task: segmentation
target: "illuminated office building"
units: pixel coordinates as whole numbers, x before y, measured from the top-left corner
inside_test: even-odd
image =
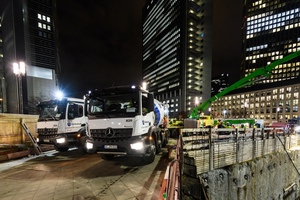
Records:
[[[273,121],[288,122],[288,120],[296,117],[300,116],[300,112],[299,108],[300,104],[299,98],[300,90],[300,78],[296,78],[294,79],[266,84],[255,85],[249,88],[243,88],[235,90],[229,94],[220,98],[211,104],[211,115],[215,118],[251,118],[260,119],[264,120],[266,124],[270,123]]]
[[[1,95],[2,103],[1,112],[16,113],[33,113],[37,102],[44,98],[51,98],[54,92],[57,88],[57,79],[58,65],[57,52],[55,38],[55,26],[54,21],[55,5],[54,0],[45,0],[41,1],[33,0],[1,0],[0,3],[0,61]],[[14,69],[25,69],[23,73],[19,70]]]
[[[177,0],[171,1],[148,0],[143,10],[143,80],[147,83],[149,91],[154,93],[156,98],[161,101],[169,104],[170,117],[177,117],[180,112],[187,113],[201,102],[210,98],[211,92],[211,71],[212,43],[211,39],[212,35],[212,5],[211,1],[199,0],[181,1]]]
[[[243,65],[246,76],[247,75],[256,69],[267,65],[293,52],[300,50],[300,0],[247,0],[245,3],[245,8],[244,27],[245,31],[244,36],[244,61]],[[298,77],[300,72],[300,58],[298,58],[277,66],[272,72],[271,76],[265,79],[255,82],[258,84],[275,82],[292,79]]]
[[[243,62],[242,66],[246,76],[258,68],[261,68],[293,52],[300,51],[300,0],[260,0],[258,1],[250,0],[245,1],[244,32],[243,42],[244,48]],[[300,112],[299,108],[300,104],[299,100],[300,76],[300,56],[294,59],[275,67],[269,77],[256,77],[256,82],[250,87],[236,90],[220,98],[211,104],[211,113],[214,117],[239,118],[244,117],[248,118],[263,119],[267,123],[274,121],[288,122],[288,120],[299,116]]]

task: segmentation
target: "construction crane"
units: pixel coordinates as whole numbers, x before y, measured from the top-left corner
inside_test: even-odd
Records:
[[[263,78],[270,77],[271,75],[272,70],[277,66],[288,61],[300,56],[300,51],[296,51],[278,60],[277,60],[270,64],[264,67],[259,68],[254,71],[248,75],[236,82],[231,85],[224,90],[213,96],[212,97],[193,109],[190,114],[189,118],[194,119],[199,119],[199,113],[201,113],[205,111],[205,110],[209,108],[210,104],[219,98],[232,91],[236,89],[244,87],[251,84],[256,81],[260,80]],[[258,79],[253,79],[256,78],[259,77]]]

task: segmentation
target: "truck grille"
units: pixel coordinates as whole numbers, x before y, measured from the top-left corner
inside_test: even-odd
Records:
[[[110,128],[106,129],[93,129],[89,131],[91,131],[91,135],[94,140],[109,143],[126,141],[132,137],[132,128],[124,129],[115,129]]]
[[[56,135],[58,131],[58,129],[56,128],[45,128],[43,129],[38,129],[37,132],[38,130],[38,135],[48,136],[52,135]]]

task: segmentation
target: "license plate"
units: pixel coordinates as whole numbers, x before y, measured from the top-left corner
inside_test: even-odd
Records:
[[[117,145],[104,145],[104,148],[107,149],[117,149]]]
[[[50,140],[49,139],[45,139],[44,142],[50,142]]]

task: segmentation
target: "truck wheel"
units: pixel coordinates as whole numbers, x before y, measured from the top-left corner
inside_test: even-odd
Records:
[[[86,137],[81,137],[79,141],[78,148],[78,149],[80,152],[85,154],[86,152],[87,154],[87,150],[85,145]]]
[[[164,147],[168,144],[169,136],[170,132],[169,134],[169,130],[165,130],[165,137],[163,142],[162,147]]]
[[[161,152],[162,146],[162,140],[161,139],[157,139],[155,145],[156,143],[156,154],[159,154]]]
[[[63,152],[69,151],[67,150],[70,148],[66,147],[58,147],[54,145],[54,148],[56,151]]]
[[[108,154],[101,154],[100,157],[104,160],[108,160],[108,161],[113,159],[114,157],[114,155]]]
[[[152,163],[154,161],[156,153],[156,148],[154,144],[151,144],[150,147],[149,154],[147,151],[147,153],[143,158],[145,163],[148,164]]]

